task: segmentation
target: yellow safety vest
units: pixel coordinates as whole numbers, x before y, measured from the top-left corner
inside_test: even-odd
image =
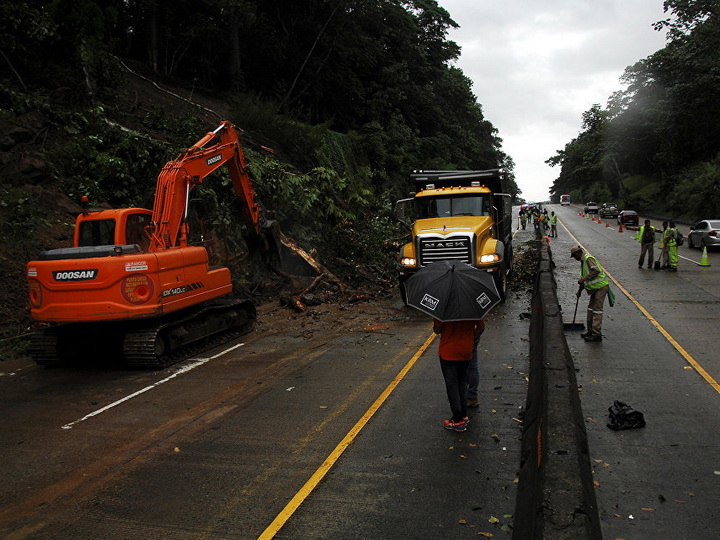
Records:
[[[592,291],[597,290],[605,286],[609,285],[609,280],[604,270],[598,261],[593,256],[586,253],[583,256],[581,270],[581,278],[589,274],[589,267],[587,263],[587,259],[592,258],[596,263],[600,271],[600,273],[592,280],[584,282],[583,285],[586,290]]]

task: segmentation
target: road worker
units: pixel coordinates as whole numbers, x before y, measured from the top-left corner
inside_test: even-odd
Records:
[[[677,272],[678,263],[677,236],[678,232],[674,222],[670,220],[668,228],[664,232],[663,239],[663,243],[667,252],[668,260],[668,265],[667,270],[674,272]]]
[[[571,257],[581,262],[581,277],[577,280],[580,287],[576,294],[579,299],[584,288],[590,296],[587,312],[587,331],[581,335],[586,342],[602,342],[602,326],[604,302],[609,290],[609,280],[604,270],[595,257],[584,252],[580,246],[576,246],[571,249]]]
[[[655,233],[655,228],[651,224],[650,220],[646,219],[643,226],[640,227],[635,237],[636,241],[641,242],[641,247],[640,256],[638,262],[638,267],[642,268],[647,253],[647,268],[651,270],[654,258],[654,244],[656,240]]]

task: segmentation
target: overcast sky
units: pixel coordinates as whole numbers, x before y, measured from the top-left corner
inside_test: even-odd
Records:
[[[483,108],[484,115],[498,130],[503,142],[503,149],[515,162],[516,180],[526,201],[540,201],[549,199],[549,188],[560,172],[544,163],[581,132],[581,115],[597,102],[604,108],[610,95],[623,87],[619,80],[625,68],[663,48],[665,44],[665,31],[656,32],[651,24],[667,17],[659,0],[437,0],[461,27],[450,32],[448,37],[462,47],[461,56],[456,65],[473,81],[473,90]]]

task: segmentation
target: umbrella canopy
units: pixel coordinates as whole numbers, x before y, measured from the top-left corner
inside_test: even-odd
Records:
[[[424,267],[408,279],[405,283],[407,304],[443,322],[482,319],[501,299],[491,275],[479,270],[463,262],[443,260]]]

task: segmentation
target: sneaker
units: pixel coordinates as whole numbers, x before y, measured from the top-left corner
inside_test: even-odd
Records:
[[[459,432],[465,432],[469,423],[469,419],[466,415],[460,422],[455,422],[451,419],[444,421],[444,428],[448,430],[453,430]]]
[[[587,342],[601,342],[602,340],[602,336],[600,335],[591,335],[586,337],[583,339]]]
[[[479,401],[476,397],[475,399],[468,399],[466,405],[469,408],[475,408],[479,407]]]

